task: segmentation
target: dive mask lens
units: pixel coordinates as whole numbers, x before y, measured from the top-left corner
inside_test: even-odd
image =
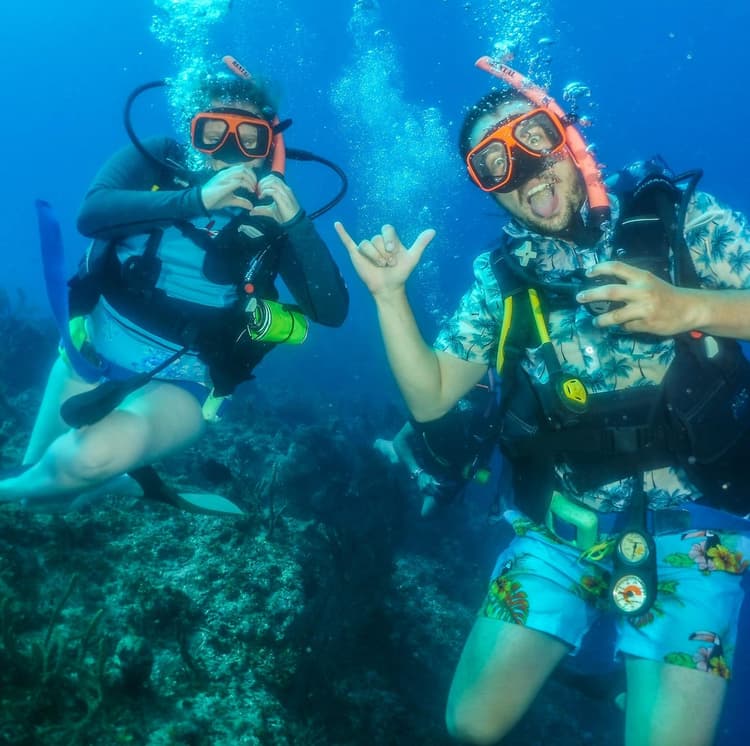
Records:
[[[561,122],[544,110],[535,110],[520,118],[512,123],[512,135],[514,144],[529,154],[538,156],[551,154],[559,150],[565,144],[565,137]]]
[[[471,151],[467,157],[467,165],[471,177],[483,191],[495,191],[506,185],[510,177],[510,166],[511,160],[509,146],[504,142],[491,136]]]

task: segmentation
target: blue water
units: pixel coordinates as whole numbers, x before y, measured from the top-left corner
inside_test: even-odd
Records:
[[[487,0],[354,1],[173,0],[40,2],[5,4],[0,25],[0,87],[3,97],[0,140],[4,145],[0,250],[4,265],[1,281],[16,303],[16,288],[22,288],[31,307],[46,314],[32,206],[37,196],[52,202],[61,220],[71,271],[86,242],[75,231],[75,213],[93,174],[111,152],[127,142],[122,123],[122,103],[135,85],[175,74],[191,53],[217,57],[231,52],[253,71],[259,69],[282,82],[281,116],[295,119],[286,142],[321,153],[346,168],[352,184],[347,200],[317,224],[339,258],[352,292],[352,316],[343,331],[317,333],[301,352],[272,358],[261,373],[298,385],[298,370],[305,369],[308,385],[334,398],[364,399],[377,408],[397,397],[385,364],[371,303],[334,236],[331,221],[340,218],[358,239],[375,232],[383,221],[392,221],[409,241],[428,225],[439,229],[426,265],[412,284],[412,294],[428,337],[469,282],[471,259],[497,233],[498,219],[487,200],[469,186],[454,151],[462,110],[487,90],[492,81],[472,66],[475,59],[508,42],[515,51],[514,65],[544,82],[558,98],[567,82],[580,81],[591,91],[578,105],[594,122],[586,133],[601,162],[611,169],[639,157],[660,152],[676,170],[704,168],[703,187],[741,211],[750,212],[745,49],[750,7],[744,0],[708,5],[691,0],[631,0],[627,3]],[[304,204],[313,209],[336,190],[336,181],[317,166],[290,165],[289,179]],[[134,123],[143,136],[167,132],[173,119],[163,93],[153,92],[139,100]],[[750,688],[750,625],[744,624],[741,656],[729,708],[738,714]],[[194,9],[194,22],[179,33],[169,26],[176,8],[183,15]],[[730,719],[726,743],[744,743],[742,724]],[[161,41],[151,25],[155,14],[162,19]],[[211,11],[219,16],[208,26]]]

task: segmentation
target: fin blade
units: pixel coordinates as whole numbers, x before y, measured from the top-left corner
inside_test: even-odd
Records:
[[[247,513],[235,503],[223,496],[213,493],[193,493],[180,492],[176,493],[177,499],[175,505],[189,512],[211,515],[232,515],[243,516]]]

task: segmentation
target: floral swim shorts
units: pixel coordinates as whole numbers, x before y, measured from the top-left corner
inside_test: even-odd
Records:
[[[744,596],[741,577],[750,563],[750,532],[697,529],[655,536],[658,574],[658,589],[654,604],[648,612],[638,617],[616,616],[616,653],[679,665],[730,678],[740,610]],[[525,626],[551,635],[567,643],[577,652],[587,631],[604,614],[616,614],[607,601],[615,538],[604,540],[608,549],[594,558],[562,542],[544,526],[532,522],[520,513],[510,511],[505,514],[517,535],[498,559],[480,615]]]

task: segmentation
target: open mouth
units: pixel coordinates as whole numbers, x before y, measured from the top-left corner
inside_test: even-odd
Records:
[[[557,210],[559,206],[559,200],[553,183],[545,183],[547,182],[536,185],[527,192],[526,197],[531,210],[535,216],[542,218],[550,218]]]

